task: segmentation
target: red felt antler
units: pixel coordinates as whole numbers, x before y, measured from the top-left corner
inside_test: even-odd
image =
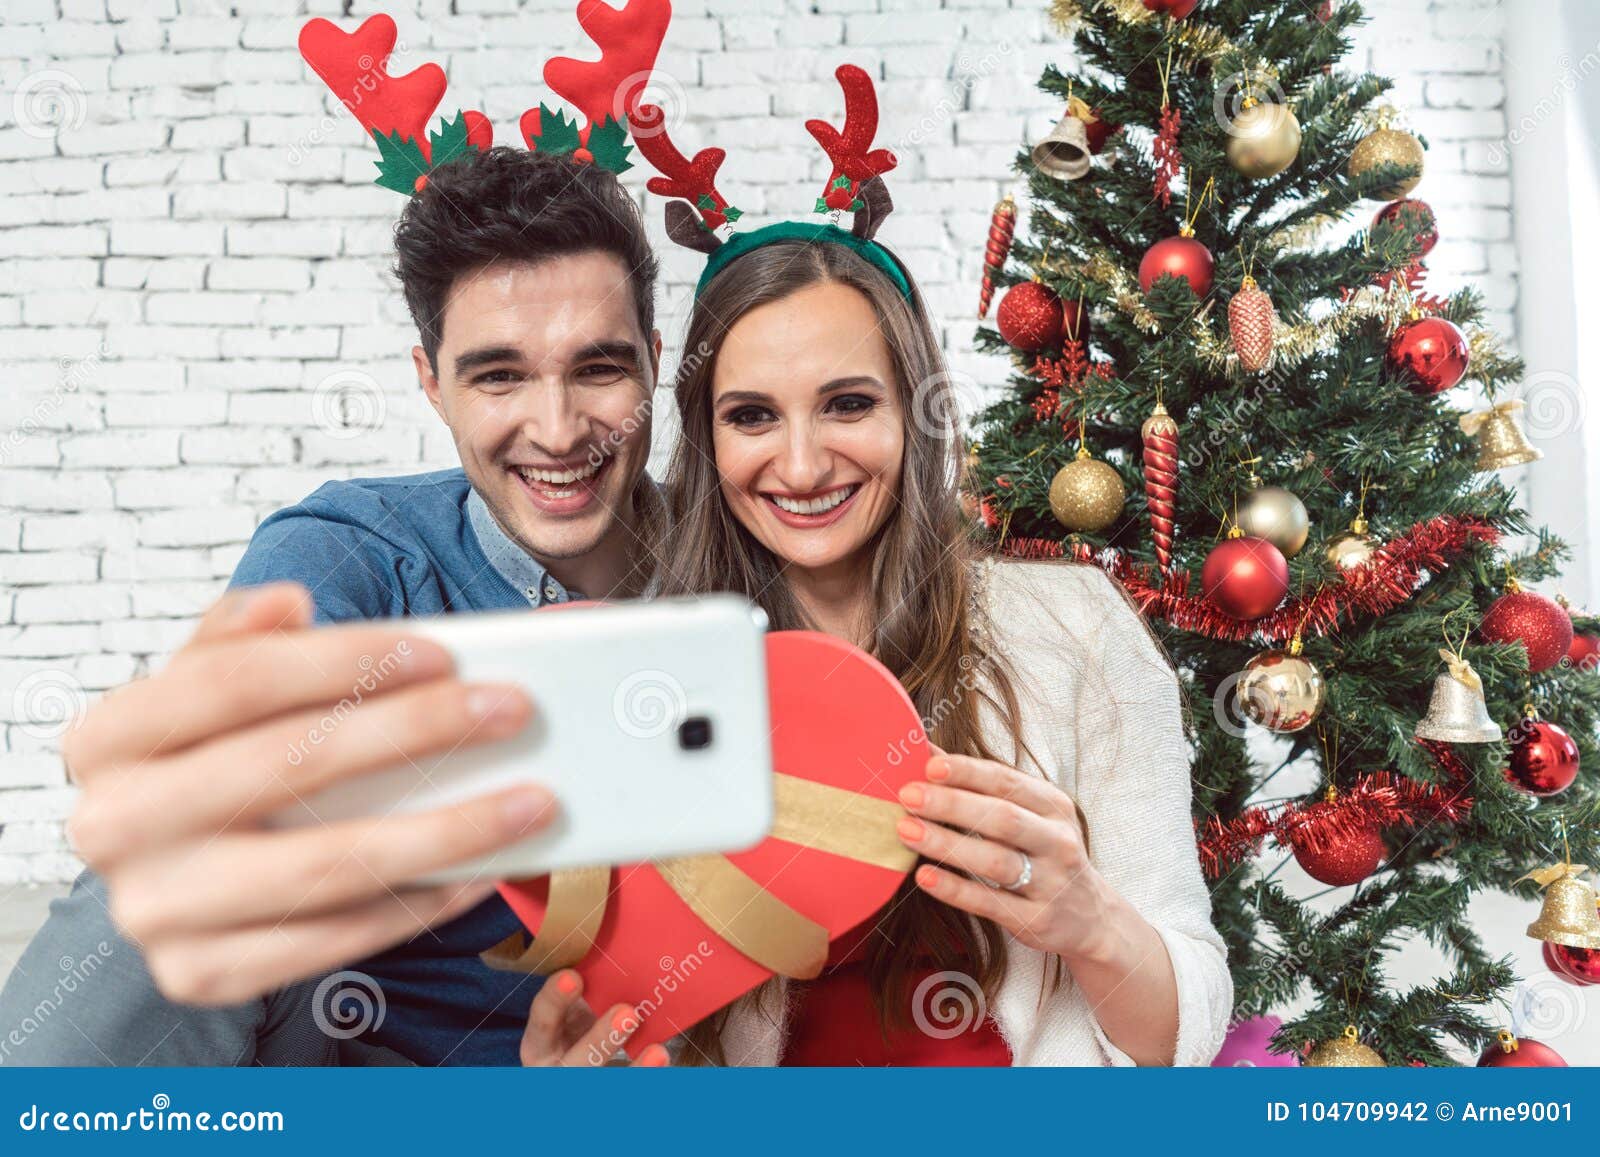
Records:
[[[431,160],[431,145],[425,129],[443,97],[448,82],[440,66],[429,62],[402,76],[391,76],[385,67],[399,36],[393,18],[381,13],[369,17],[353,33],[345,33],[326,19],[312,19],[301,30],[298,42],[302,57],[370,134],[386,138],[393,136],[416,145],[425,160]],[[480,112],[465,111],[468,142],[482,150],[492,145],[492,126]]]
[[[872,78],[859,66],[844,64],[835,73],[845,96],[846,117],[842,133],[822,118],[807,120],[806,127],[832,161],[833,167],[819,207],[836,210],[855,209],[861,183],[895,168],[898,160],[889,149],[870,149],[878,124],[878,108]]]
[[[672,144],[666,130],[664,112],[656,105],[641,104],[637,107],[634,128],[634,141],[639,151],[663,176],[649,178],[646,188],[660,196],[685,198],[698,209],[707,228],[714,230],[729,220],[737,219],[739,214],[714,187],[716,173],[726,155],[722,148],[701,149],[690,161]]]
[[[577,10],[578,23],[602,52],[599,61],[583,61],[562,57],[549,59],[542,72],[548,87],[581,111],[591,125],[601,123],[608,115],[619,121],[632,116],[633,108],[650,77],[671,18],[671,0],[628,0],[621,9],[614,9],[602,0],[580,0]]]

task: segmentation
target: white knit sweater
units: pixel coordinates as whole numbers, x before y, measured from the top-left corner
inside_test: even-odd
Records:
[[[1126,595],[1096,567],[1062,562],[984,562],[978,574],[978,620],[992,647],[1008,661],[1020,698],[1025,746],[1045,764],[1041,769],[1023,754],[1019,766],[1046,775],[1077,800],[1089,822],[1091,858],[1106,880],[1158,930],[1174,966],[1179,1002],[1176,1064],[1206,1066],[1220,1049],[1231,1011],[1232,987],[1222,939],[1211,923],[1209,897],[1199,864],[1190,813],[1190,755],[1183,732],[1176,676]],[[1132,1065],[1133,1060],[1109,1041],[1087,999],[1070,978],[1046,996],[1046,954],[1010,940],[1007,968],[989,1011],[1018,1066]],[[783,1050],[789,1006],[787,983],[780,978],[732,1007],[721,1038],[729,1065],[776,1065]],[[991,711],[985,720],[993,751],[1010,751],[1010,737]]]

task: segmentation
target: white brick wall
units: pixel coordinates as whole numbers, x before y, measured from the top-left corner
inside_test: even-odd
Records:
[[[398,196],[369,185],[374,149],[302,65],[293,45],[308,12],[341,18],[330,0],[6,0],[0,14],[0,210],[0,816],[0,882],[68,879],[77,869],[60,836],[71,803],[48,718],[140,673],[186,635],[191,616],[220,590],[257,521],[331,477],[413,471],[453,463],[451,444],[417,391],[407,356],[415,337],[385,269]],[[801,122],[841,112],[833,68],[846,59],[878,71],[882,140],[902,158],[891,182],[898,208],[883,236],[907,256],[938,313],[954,364],[989,385],[1004,381],[1005,365],[969,352],[986,222],[1022,133],[1042,134],[1059,114],[1033,90],[1042,65],[1067,53],[1035,0],[679,0],[659,68],[689,95],[680,145],[728,147],[723,186],[753,218],[806,211],[827,169]],[[1398,96],[1433,146],[1423,195],[1440,211],[1445,238],[1430,261],[1439,292],[1470,280],[1481,286],[1506,334],[1517,289],[1508,178],[1489,148],[1505,132],[1499,46],[1504,18],[1500,0],[1373,0],[1362,53],[1398,81]],[[515,142],[517,115],[540,98],[539,65],[548,53],[592,54],[575,25],[572,0],[419,0],[391,6],[406,53],[396,72],[437,59],[452,77],[445,108],[483,108],[503,143]],[[697,259],[666,244],[655,204],[649,215],[666,261],[661,327],[672,347]],[[382,425],[357,437],[338,437],[341,406],[350,422]],[[47,117],[65,120],[58,133],[38,130]]]

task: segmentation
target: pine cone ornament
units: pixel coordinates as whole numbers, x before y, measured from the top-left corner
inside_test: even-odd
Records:
[[[1230,303],[1228,311],[1230,338],[1240,365],[1246,372],[1259,373],[1270,363],[1273,349],[1273,329],[1276,318],[1275,310],[1269,295],[1261,289],[1253,278],[1246,274],[1239,290]]]

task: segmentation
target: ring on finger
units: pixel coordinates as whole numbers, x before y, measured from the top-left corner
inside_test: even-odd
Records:
[[[1027,853],[1019,850],[1018,854],[1021,858],[1021,868],[1016,879],[1012,883],[1001,885],[1004,890],[1015,892],[1019,892],[1031,883],[1033,872],[1033,867],[1031,859]]]

